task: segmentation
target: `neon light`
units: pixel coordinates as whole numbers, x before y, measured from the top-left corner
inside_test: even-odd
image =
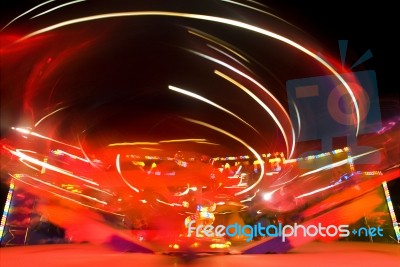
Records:
[[[397,240],[398,243],[400,243],[400,232],[399,225],[396,218],[396,214],[395,214],[389,191],[386,181],[382,183],[382,184],[386,198],[387,203],[388,207],[391,217]]]
[[[3,234],[9,211],[14,190],[15,187],[14,180],[11,180],[9,190],[7,195],[6,202],[4,208],[0,226],[0,243],[1,243],[3,236]]]
[[[355,172],[354,162],[353,159],[351,152],[351,150],[349,149],[345,152],[347,152],[349,165],[350,169],[351,172]]]
[[[384,174],[380,171],[368,171],[360,172],[362,171],[358,171],[355,173],[364,175],[368,176],[381,175],[382,175]]]
[[[325,152],[317,155],[311,155],[306,157],[291,159],[284,159],[284,164],[292,163],[300,161],[309,160],[311,160],[328,156],[330,156],[338,154],[345,152],[349,152],[350,151],[348,147],[346,147],[342,149],[337,149],[329,152]],[[267,157],[269,155],[268,153]],[[349,157],[351,157],[350,155]]]

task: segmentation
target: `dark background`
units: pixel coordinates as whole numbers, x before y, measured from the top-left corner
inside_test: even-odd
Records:
[[[398,31],[394,7],[384,1],[377,1],[370,3],[359,1],[340,1],[326,1],[317,3],[313,1],[281,1],[269,2],[268,5],[276,9],[281,16],[300,27],[315,38],[337,58],[340,59],[338,40],[349,40],[346,62],[350,66],[366,51],[370,49],[374,56],[359,67],[369,70],[375,70],[377,74],[378,93],[380,98],[380,103],[382,122],[400,115],[400,104],[398,84],[398,70],[396,66],[399,58],[397,42],[393,39]],[[397,218],[400,219],[400,178],[388,183],[388,185]],[[358,66],[352,70],[357,71]]]
[[[396,115],[400,115],[400,106],[398,84],[398,49],[395,39],[398,32],[398,22],[396,22],[396,8],[386,1],[365,2],[345,1],[259,1],[270,7],[272,11],[293,24],[301,28],[321,44],[333,56],[339,59],[338,40],[349,40],[348,49],[347,64],[351,65],[369,48],[374,57],[363,64],[361,68],[375,70],[377,74],[382,120],[386,121]],[[0,23],[1,27],[18,15],[43,1],[23,0],[3,0],[1,4]],[[391,195],[399,219],[400,217],[400,180],[398,179],[389,183]],[[9,187],[1,185],[1,203],[3,204]]]

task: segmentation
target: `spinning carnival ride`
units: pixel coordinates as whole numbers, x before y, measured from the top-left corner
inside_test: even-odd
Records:
[[[222,225],[255,223],[272,224],[352,224],[382,203],[376,192],[381,185],[399,177],[399,118],[382,123],[369,113],[375,103],[368,90],[373,82],[366,83],[364,78],[372,73],[353,73],[346,69],[339,73],[336,63],[321,56],[296,27],[258,7],[238,6],[213,1],[181,6],[179,1],[157,1],[147,7],[121,1],[102,6],[89,1],[81,1],[81,13],[77,14],[69,5],[55,6],[32,17],[28,27],[21,27],[27,22],[18,17],[2,28],[1,69],[2,124],[1,161],[3,180],[10,188],[0,230],[3,245],[11,244],[15,221],[8,214],[9,208],[19,210],[11,201],[20,199],[19,211],[25,215],[18,231],[23,233],[23,243],[28,243],[32,223],[50,222],[65,231],[60,242],[91,242],[111,245],[125,251],[180,253],[187,251],[241,253],[281,252],[315,239],[326,240],[321,235],[282,242],[273,238],[263,238],[246,243],[244,237],[208,238],[204,233],[189,239],[187,226],[192,220],[197,225]],[[327,142],[316,144],[308,141],[346,137],[345,144],[326,146]],[[321,97],[316,106],[299,103],[309,97]],[[295,94],[294,100],[283,91],[285,81]],[[49,1],[28,11],[25,15],[54,3]],[[299,77],[319,77],[301,80],[302,85],[290,87]],[[391,208],[393,225],[399,241],[398,225]],[[243,20],[234,19],[236,12],[243,12]],[[243,42],[236,36],[242,36],[253,42]],[[66,15],[57,17],[55,9]],[[304,83],[318,80],[318,85]],[[279,32],[291,32],[287,36]],[[262,14],[262,23],[257,19]]]

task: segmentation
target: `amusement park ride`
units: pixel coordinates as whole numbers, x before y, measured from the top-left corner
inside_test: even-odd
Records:
[[[2,41],[1,55],[1,179],[9,188],[0,227],[0,246],[45,243],[92,243],[105,245],[118,251],[197,256],[202,253],[247,254],[281,253],[315,240],[326,242],[343,238],[336,229],[355,223],[386,201],[396,242],[400,242],[400,231],[386,183],[400,177],[399,116],[381,122],[374,70],[354,72],[318,52],[319,47],[298,27],[271,13],[270,8],[255,1],[190,1],[151,1],[139,4],[135,1],[69,1],[67,2],[46,1],[22,13],[0,29]],[[328,234],[314,233],[295,236],[290,230],[294,225],[302,229],[317,227],[336,230]],[[41,225],[52,226],[58,234],[57,239],[35,238]],[[366,53],[359,62],[363,62],[371,56]],[[344,62],[345,49],[340,50]]]
[[[10,191],[1,226],[2,245],[8,243],[6,231],[10,231],[7,215],[14,189],[21,189],[31,194],[35,202],[33,210],[47,220],[65,229],[65,238],[71,242],[92,242],[106,244],[123,251],[156,252],[171,254],[204,252],[211,253],[263,253],[284,252],[300,244],[316,239],[326,240],[321,236],[282,241],[277,237],[252,238],[251,242],[244,242],[248,236],[245,232],[233,237],[204,234],[204,230],[193,232],[194,226],[203,228],[215,224],[235,224],[243,226],[245,222],[241,214],[254,214],[252,224],[272,225],[298,223],[304,225],[315,223],[330,224],[353,223],[362,217],[366,210],[372,210],[381,203],[373,189],[399,176],[398,168],[390,162],[382,148],[362,155],[353,156],[349,147],[300,158],[286,159],[283,153],[261,154],[262,161],[247,155],[214,157],[193,152],[180,151],[169,154],[166,149],[156,155],[146,155],[142,152],[146,144],[138,144],[133,148],[128,149],[129,153],[116,154],[112,148],[115,144],[108,147],[102,152],[116,159],[114,163],[98,158],[88,158],[80,148],[55,140],[48,143],[47,138],[27,129],[13,128],[20,147],[16,148],[6,142],[2,144],[3,164],[10,175]],[[354,161],[358,158],[378,152],[384,158],[377,171],[368,167],[364,170],[356,170]],[[41,141],[48,153],[33,151]],[[169,140],[175,143],[197,142],[200,140]],[[327,239],[340,238],[336,235]],[[29,235],[27,230],[25,240]]]

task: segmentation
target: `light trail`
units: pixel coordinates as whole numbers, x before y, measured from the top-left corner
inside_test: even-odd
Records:
[[[138,11],[136,12],[123,12],[109,13],[90,16],[69,20],[55,24],[33,32],[21,38],[16,42],[20,42],[37,35],[70,25],[90,21],[112,18],[142,16],[156,16],[177,17],[193,19],[219,23],[236,27],[261,34],[272,38],[287,44],[310,56],[321,64],[336,77],[339,82],[344,86],[353,102],[356,115],[356,129],[355,134],[358,135],[360,123],[360,113],[358,103],[352,90],[348,84],[338,72],[326,61],[321,57],[311,51],[298,43],[288,38],[273,32],[250,24],[235,20],[220,17],[198,14],[174,12],[162,11]]]
[[[120,167],[120,154],[118,154],[116,158],[116,167],[118,172],[120,176],[127,186],[136,192],[139,193],[139,190],[131,185],[124,177],[122,174]]]
[[[38,17],[51,12],[60,8],[77,3],[87,1],[85,0],[77,0],[75,1],[74,1],[66,3],[63,4],[55,7],[43,12],[36,15],[30,18],[31,19]]]
[[[367,155],[382,150],[382,148],[374,150],[358,155],[349,157],[349,158],[339,161],[335,163],[329,164],[325,166],[319,168],[308,172],[301,175],[298,177],[301,177],[315,173],[326,170],[334,168],[345,164],[349,163],[350,160],[353,160]]]
[[[210,124],[200,121],[192,119],[187,118],[183,118],[186,120],[191,122],[211,129],[226,135],[231,138],[237,141],[243,145],[249,150],[250,150],[260,163],[261,162],[262,162],[261,156],[250,146],[242,140],[241,139],[226,131]],[[264,165],[260,165],[260,169],[261,168],[259,177],[255,183],[243,190],[239,192],[235,193],[235,195],[240,195],[245,193],[251,190],[258,185],[263,178],[265,170],[265,169]]]
[[[174,86],[169,85],[168,88],[173,91],[189,96],[204,102],[217,108],[223,111],[236,118],[251,128],[258,133],[259,133],[256,129],[247,122],[232,112],[219,105],[204,97],[194,93],[187,90],[182,89]]]
[[[50,187],[65,192],[80,196],[86,198],[104,205],[107,205],[108,203],[104,201],[99,200],[96,198],[86,195],[70,191],[55,185],[49,182],[43,181],[39,179],[33,177],[29,175],[23,174],[18,174],[20,175],[14,174],[16,175],[11,175],[14,179],[21,180],[20,178],[28,178],[35,181]],[[53,191],[48,191],[51,192]]]
[[[68,107],[63,107],[61,108],[60,108],[50,113],[42,118],[37,122],[36,122],[34,126],[36,127],[44,120],[54,114],[60,111],[65,109],[66,108]]]
[[[249,70],[249,68],[247,67],[237,59],[225,52],[220,49],[217,48],[212,45],[208,44],[207,43],[207,47],[208,47],[227,57],[231,59],[235,62],[237,63],[246,69]]]
[[[52,165],[29,156],[23,153],[19,150],[15,150],[15,151],[5,146],[2,147],[5,149],[15,156],[19,157],[21,159],[42,167],[43,168],[51,170],[74,178],[80,180],[84,181],[88,183],[93,184],[98,186],[99,184],[95,182],[81,177],[73,174],[73,173]]]
[[[3,27],[0,31],[2,31],[6,28],[12,23],[19,18],[25,15],[38,8],[51,2],[53,2],[56,0],[51,0],[47,1],[36,6],[21,14],[13,19]]]
[[[191,52],[199,56],[218,64],[225,67],[229,69],[250,81],[251,82],[262,90],[269,95],[278,106],[286,118],[289,123],[291,127],[291,129],[293,140],[292,144],[290,146],[287,142],[286,144],[288,157],[290,159],[294,152],[295,146],[295,134],[290,118],[285,109],[272,93],[263,86],[257,81],[251,77],[235,68],[227,63],[217,59],[201,53],[195,51],[189,50]],[[283,136],[286,136],[285,132],[281,132]]]
[[[192,30],[188,30],[189,33],[197,36],[204,39],[214,43],[224,48],[237,56],[242,59],[249,63],[250,63],[248,59],[236,51],[232,49],[218,41],[213,39],[214,38],[216,39],[214,36],[212,39],[210,35],[206,36],[206,34],[201,34]]]
[[[289,143],[288,138],[282,125],[276,116],[268,106],[260,99],[255,95],[247,88],[232,78],[226,75],[219,71],[215,70],[214,73],[221,77],[230,82],[236,86],[241,89],[257,102],[272,118],[273,119],[280,130],[282,134],[285,141],[287,147],[289,147]]]
[[[76,200],[64,196],[51,191],[46,190],[38,186],[34,185],[22,180],[18,179],[18,181],[25,184],[38,189],[49,193],[66,200],[79,204],[79,205],[93,209],[107,213],[112,214],[123,217],[125,217],[125,215],[117,213],[99,208],[85,204]]]
[[[204,142],[208,140],[206,139],[199,139],[189,138],[187,139],[179,139],[163,140],[158,142],[161,143],[166,143],[183,142]]]
[[[11,127],[12,130],[15,130],[21,133],[34,136],[37,137],[47,140],[51,141],[68,146],[76,149],[80,150],[80,148],[76,146],[71,145],[57,140],[47,137],[37,133],[24,128],[16,127]]]

